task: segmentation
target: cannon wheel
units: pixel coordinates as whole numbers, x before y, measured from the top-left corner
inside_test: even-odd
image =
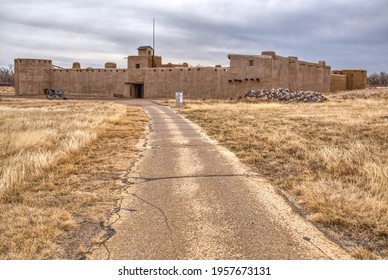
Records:
[[[50,100],[53,100],[55,97],[55,93],[53,89],[49,88],[48,88],[45,93],[46,97]]]

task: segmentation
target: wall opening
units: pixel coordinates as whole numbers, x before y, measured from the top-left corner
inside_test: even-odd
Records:
[[[135,84],[133,85],[134,87],[134,98],[138,98],[143,99],[144,97],[144,84]]]

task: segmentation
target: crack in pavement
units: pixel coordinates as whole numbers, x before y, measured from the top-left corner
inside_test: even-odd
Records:
[[[168,218],[164,211],[159,207],[144,199],[133,193],[131,193],[132,196],[147,204],[156,209],[163,215],[164,221],[169,232],[169,234],[168,236],[170,241],[172,245],[173,247],[175,242],[172,237],[173,232],[172,231],[170,225],[168,221]]]

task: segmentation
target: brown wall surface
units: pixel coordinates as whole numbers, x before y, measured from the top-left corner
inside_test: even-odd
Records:
[[[286,57],[277,56],[272,51],[270,56],[268,52],[262,52],[266,55],[251,56],[239,55],[229,55],[230,61],[230,78],[232,82],[236,81],[243,81],[259,78],[260,82],[253,84],[249,84],[248,87],[243,83],[236,87],[236,91],[243,92],[249,89],[276,88],[288,88],[292,90],[310,90],[324,92],[330,91],[330,67],[325,65],[316,63],[312,63],[300,61],[295,57]]]
[[[112,96],[115,94],[122,94],[125,96],[129,97],[129,92],[126,92],[126,83],[129,79],[128,70],[122,69],[50,69],[50,87],[63,89],[66,95],[84,95],[107,96]]]
[[[365,70],[336,70],[332,72],[334,73],[332,74],[346,75],[346,90],[365,89],[367,85],[367,71]]]
[[[335,74],[331,74],[331,85],[330,92],[342,91],[346,90],[346,75]]]
[[[367,84],[367,71],[363,70],[341,70],[341,72],[345,74],[347,78],[347,89],[351,90],[358,89],[365,89]]]
[[[18,93],[23,94],[43,93],[43,87],[62,88],[68,95],[88,95],[111,96],[115,94],[121,94],[126,97],[135,96],[135,89],[141,87],[145,98],[175,98],[175,92],[182,91],[186,98],[234,98],[244,95],[249,89],[278,88],[289,88],[293,90],[311,90],[325,92],[330,91],[330,67],[326,66],[324,62],[312,63],[300,61],[295,57],[284,57],[278,56],[273,52],[263,52],[262,55],[229,55],[230,67],[173,67],[177,65],[169,65],[165,67],[149,68],[149,56],[128,56],[128,69],[53,69],[50,60],[25,60],[15,61]]]
[[[49,87],[49,69],[52,68],[52,61],[47,59],[21,59],[19,58],[14,60],[15,74],[15,91],[16,95],[37,94],[44,94],[44,89]]]
[[[139,65],[139,68],[145,68],[149,67],[148,64],[148,58],[145,56],[128,56],[127,60],[127,68],[130,69],[137,69],[137,67],[135,66]]]
[[[191,68],[184,67],[180,68],[163,68],[147,69],[145,73],[144,87],[145,97],[160,98],[175,98],[175,92],[182,91],[186,98],[222,98],[226,97],[226,91],[222,89],[225,84],[225,69],[209,67],[195,67]]]

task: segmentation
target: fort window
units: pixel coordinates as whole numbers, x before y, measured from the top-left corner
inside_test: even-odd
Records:
[[[137,64],[135,65],[137,70],[138,69],[140,68],[140,64]]]
[[[249,66],[253,66],[254,61],[253,60],[249,60],[248,63]]]

